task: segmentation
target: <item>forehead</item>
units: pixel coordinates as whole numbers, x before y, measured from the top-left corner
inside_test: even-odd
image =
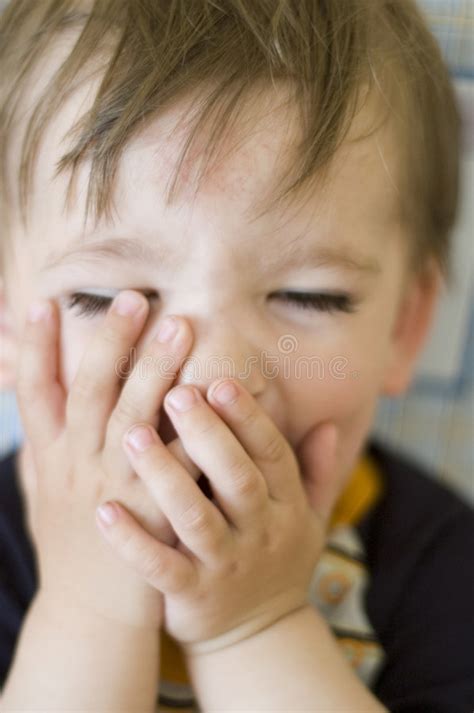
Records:
[[[103,221],[96,227],[110,231],[116,229],[151,240],[159,237],[170,249],[174,249],[206,225],[222,243],[242,244],[259,236],[272,235],[273,246],[285,245],[288,224],[296,231],[304,232],[308,224],[316,225],[322,238],[339,236],[347,242],[371,224],[374,235],[396,219],[398,214],[397,162],[392,128],[388,123],[369,138],[356,141],[378,118],[377,102],[368,101],[353,122],[350,132],[334,157],[325,186],[319,185],[316,179],[290,210],[282,206],[256,219],[257,209],[277,188],[283,168],[291,162],[292,151],[301,134],[297,115],[283,105],[285,96],[269,92],[259,95],[260,99],[247,105],[241,119],[227,134],[214,160],[207,168],[198,192],[196,182],[199,166],[209,134],[201,135],[181,166],[178,198],[171,206],[166,203],[165,196],[189,129],[187,122],[195,107],[198,95],[186,98],[153,120],[127,144],[120,161],[114,195],[116,214],[113,226]],[[83,224],[90,165],[87,161],[78,170],[74,194],[75,200],[68,211],[65,207],[67,174],[54,177],[56,163],[69,147],[67,131],[87,106],[94,94],[93,85],[86,85],[72,95],[45,135],[36,169],[32,207],[34,232],[44,236],[40,244],[46,249],[56,249],[82,236],[84,242],[95,237],[93,221]]]
[[[198,134],[180,167],[177,206],[184,209],[195,202],[199,168],[205,163],[205,172],[199,185],[199,200],[213,202],[216,198],[241,204],[242,216],[251,221],[260,214],[257,209],[280,188],[284,170],[297,160],[296,147],[302,136],[299,116],[294,108],[285,104],[287,95],[282,84],[279,93],[268,91],[245,102],[238,122],[228,130],[213,160],[207,165],[204,153],[214,138],[212,130]],[[375,95],[371,95],[353,121],[347,136],[332,160],[326,186],[316,177],[298,195],[302,202],[310,197],[311,206],[322,216],[344,196],[347,204],[347,190],[350,184],[352,195],[358,195],[357,203],[380,214],[380,209],[390,212],[398,205],[397,166],[393,126],[386,124],[371,137],[359,140],[361,136],[368,132],[379,117],[380,107]],[[122,200],[131,186],[127,178],[146,179],[146,183],[156,189],[157,200],[161,201],[173,175],[184,145],[189,137],[189,125],[199,94],[183,101],[156,119],[129,144],[122,157],[118,194]],[[285,212],[286,203],[276,209],[281,215]]]

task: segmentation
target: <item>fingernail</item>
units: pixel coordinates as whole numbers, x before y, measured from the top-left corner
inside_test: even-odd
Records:
[[[132,291],[125,290],[125,291],[120,292],[113,302],[113,310],[118,314],[122,316],[131,316],[139,311],[143,305],[143,298]]]
[[[113,524],[118,518],[119,513],[117,509],[114,504],[110,503],[106,503],[97,508],[97,514],[102,522],[107,525]]]
[[[150,428],[146,426],[135,426],[127,432],[126,437],[127,442],[137,451],[144,451],[151,445],[152,445],[155,439],[153,434]]]
[[[197,402],[197,395],[193,387],[176,387],[167,394],[165,401],[170,404],[172,407],[181,412],[187,411],[189,409]]]
[[[27,314],[27,318],[29,322],[35,323],[44,320],[50,316],[51,312],[51,307],[49,302],[44,300],[39,300],[34,302],[29,306]]]
[[[166,343],[170,342],[178,331],[178,324],[174,317],[166,317],[160,325],[156,334],[156,339],[161,343]]]
[[[218,385],[212,392],[212,397],[216,399],[219,404],[226,405],[235,402],[238,396],[238,390],[234,383],[229,381],[225,381]]]

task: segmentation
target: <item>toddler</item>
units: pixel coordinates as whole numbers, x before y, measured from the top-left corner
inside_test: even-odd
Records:
[[[408,387],[449,267],[450,236],[457,208],[460,122],[448,74],[437,46],[413,0],[11,0],[0,21],[1,296],[2,386],[15,389],[25,436],[22,445],[3,459],[0,466],[0,711],[315,711],[417,713],[467,713],[473,706],[472,573],[473,512],[469,506],[417,464],[369,437],[379,395],[401,395]]]

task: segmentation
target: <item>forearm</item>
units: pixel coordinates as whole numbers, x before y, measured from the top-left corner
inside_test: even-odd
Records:
[[[388,711],[371,693],[357,677],[346,660],[336,640],[321,615],[309,605],[284,617],[266,629],[238,643],[214,652],[189,656],[188,663],[194,687],[203,711],[277,711],[297,710],[302,711],[345,711],[369,713],[380,713]]]
[[[28,611],[20,634],[13,663],[0,702],[0,711],[7,713],[14,711],[74,711],[101,713],[123,712],[148,713],[154,711],[159,675],[159,635],[157,630],[121,625],[98,616],[74,611],[53,612],[38,596]]]

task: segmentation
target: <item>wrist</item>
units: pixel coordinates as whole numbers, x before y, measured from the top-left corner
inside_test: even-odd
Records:
[[[45,622],[50,626],[57,627],[63,630],[70,628],[89,630],[105,630],[109,628],[126,633],[145,634],[151,633],[155,636],[161,627],[163,619],[163,604],[162,600],[151,602],[139,609],[134,608],[127,611],[125,607],[118,612],[113,608],[108,609],[105,605],[100,607],[84,602],[80,598],[72,599],[56,592],[40,588],[35,595],[30,608],[34,617]]]
[[[257,636],[285,618],[310,606],[306,596],[295,596],[295,593],[283,595],[272,602],[271,606],[266,605],[265,609],[238,625],[213,638],[197,642],[182,643],[182,647],[186,657],[196,657],[224,650],[244,640]]]

